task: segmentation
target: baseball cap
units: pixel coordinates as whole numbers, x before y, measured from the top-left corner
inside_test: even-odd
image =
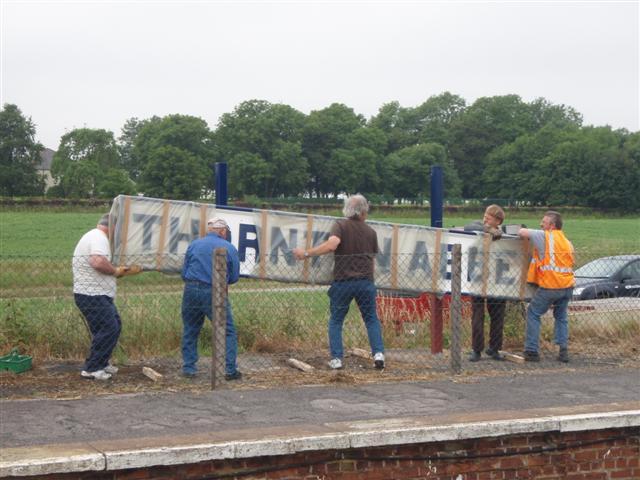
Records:
[[[219,217],[212,217],[207,221],[207,225],[211,225],[214,228],[228,228],[228,226],[227,222],[223,219]]]

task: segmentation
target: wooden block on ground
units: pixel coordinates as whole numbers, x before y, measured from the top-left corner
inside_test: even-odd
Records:
[[[289,358],[286,363],[291,366],[304,372],[309,372],[314,370],[314,367],[306,363],[293,358]]]
[[[149,367],[143,367],[142,372],[143,374],[155,382],[163,378],[163,375],[157,372],[151,368]]]
[[[516,363],[525,363],[525,359],[522,356],[501,350],[499,353],[504,356],[505,360],[510,361]]]
[[[371,353],[363,349],[357,348],[353,348],[349,350],[349,353],[354,356],[366,359],[371,359]]]

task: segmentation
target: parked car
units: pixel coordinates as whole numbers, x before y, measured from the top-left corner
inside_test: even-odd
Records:
[[[625,296],[640,296],[640,255],[623,255],[600,258],[592,261],[575,270],[575,287],[573,293],[573,300],[584,300]]]

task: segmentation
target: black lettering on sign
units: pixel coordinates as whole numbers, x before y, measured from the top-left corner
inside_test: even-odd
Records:
[[[517,256],[515,252],[503,252],[498,257],[496,263],[496,279],[495,277],[496,284],[503,285],[512,285],[516,283],[516,276],[507,276],[510,270],[509,258],[503,258],[508,257],[513,258]]]
[[[389,272],[391,263],[391,258],[392,238],[384,238],[382,244],[383,242],[383,247],[380,253],[376,256],[377,268],[381,271],[386,273]]]
[[[255,225],[241,223],[239,227],[238,249],[239,255],[239,259],[241,263],[246,261],[246,253],[247,249],[253,249],[255,252],[255,258],[259,259],[259,246],[257,229]],[[251,234],[252,238],[248,238]]]
[[[170,217],[170,228],[169,247],[168,249],[171,254],[175,254],[178,252],[178,248],[179,242],[184,241],[188,243],[194,238],[191,233],[182,233],[179,231],[180,219],[179,217]],[[191,220],[192,228],[193,232],[193,225],[194,221]],[[198,222],[198,229],[199,227],[199,221],[197,220],[195,221]]]
[[[409,271],[412,272],[419,270],[423,272],[427,275],[431,275],[432,271],[428,250],[425,241],[418,241],[415,245],[414,251],[411,258],[409,266]]]
[[[480,281],[482,277],[482,255],[480,255],[479,247],[473,246],[468,249],[467,279],[469,282],[473,282]]]
[[[161,225],[161,216],[157,215],[143,214],[133,214],[132,218],[134,223],[142,223],[143,233],[143,239],[142,244],[143,250],[150,250],[152,241],[153,229],[154,225]]]
[[[272,227],[271,234],[271,248],[269,257],[272,264],[278,264],[279,249],[282,253],[282,255],[288,265],[292,267],[295,263],[295,259],[292,254],[290,245],[297,246],[298,244],[298,230],[293,228],[289,230],[289,244],[285,239],[281,229],[278,227]]]
[[[441,244],[440,269],[440,275],[442,279],[451,280],[451,273],[450,269],[451,261],[451,253],[453,248],[453,244]]]

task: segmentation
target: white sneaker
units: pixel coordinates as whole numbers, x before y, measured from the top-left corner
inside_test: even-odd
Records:
[[[341,359],[337,358],[334,358],[328,362],[329,367],[332,369],[341,369],[343,368],[343,364]]]
[[[104,371],[109,374],[113,375],[117,373],[119,369],[115,366],[113,365],[109,365],[104,368]]]
[[[91,379],[102,380],[108,380],[113,376],[109,373],[108,373],[104,370],[100,370],[93,372],[88,372],[83,370],[80,375],[85,378]]]
[[[376,369],[384,369],[385,359],[385,355],[381,352],[376,352],[374,356],[374,364]]]

